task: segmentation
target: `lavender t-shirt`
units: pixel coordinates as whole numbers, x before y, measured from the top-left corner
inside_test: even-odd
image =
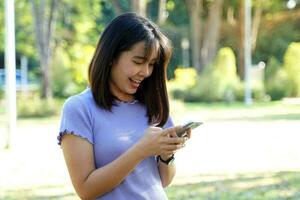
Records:
[[[134,144],[143,137],[144,131],[149,125],[145,106],[137,101],[127,103],[116,101],[111,112],[101,108],[94,101],[90,88],[88,88],[80,94],[73,96],[66,100],[63,109],[59,134],[58,139],[59,145],[64,134],[74,134],[87,140],[93,145],[94,151],[95,164],[96,168],[101,168],[116,159]],[[165,200],[167,197],[163,189],[155,157],[148,157],[137,165],[135,169],[115,188],[97,199],[106,200]],[[170,118],[163,128],[174,126]]]

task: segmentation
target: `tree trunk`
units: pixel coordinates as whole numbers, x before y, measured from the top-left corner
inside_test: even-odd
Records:
[[[211,64],[217,52],[217,46],[219,42],[219,37],[221,21],[222,13],[223,0],[215,0],[213,3],[212,7],[210,8],[208,17],[205,28],[205,32],[203,40],[203,45],[201,51],[201,63],[202,69],[210,64]]]
[[[52,54],[52,50],[51,45],[54,26],[55,20],[55,13],[57,6],[57,0],[51,0],[50,3],[49,13],[46,12],[46,4],[45,0],[35,1],[36,0],[31,0],[33,15],[34,21],[34,25],[36,40],[36,45],[37,45],[39,61],[42,73],[42,85],[41,98],[45,98],[48,99],[52,97],[51,85],[50,76],[50,62]]]
[[[252,40],[252,45],[251,49],[253,53],[256,47],[256,44],[258,33],[259,28],[262,14],[262,7],[260,6],[256,6],[254,12],[252,28],[252,36],[251,34]]]
[[[142,16],[146,17],[146,10],[147,4],[147,0],[131,0],[131,7],[132,11],[137,13],[141,15]]]
[[[159,4],[158,17],[157,23],[159,24],[163,24],[166,20],[168,16],[168,14],[166,8],[166,1],[168,0],[159,0]]]
[[[201,29],[202,25],[200,15],[202,8],[202,0],[186,0],[186,1],[190,16],[190,30],[191,38],[192,58],[192,64],[199,74],[201,72],[200,57],[201,36]]]
[[[241,0],[239,4],[239,11],[238,28],[238,40],[239,44],[238,53],[238,72],[239,76],[243,81],[244,79],[244,39],[245,35],[244,28],[245,24],[244,23],[245,14],[244,5],[244,0]]]
[[[122,8],[121,4],[120,4],[119,0],[112,0],[111,2],[117,14],[118,15],[119,15],[124,12],[125,12]]]

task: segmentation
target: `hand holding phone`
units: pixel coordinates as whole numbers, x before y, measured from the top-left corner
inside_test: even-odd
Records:
[[[180,137],[184,137],[186,135],[186,131],[191,128],[192,129],[193,129],[201,125],[202,124],[204,123],[202,122],[189,122],[184,125],[183,126],[181,129],[176,132],[177,136]]]

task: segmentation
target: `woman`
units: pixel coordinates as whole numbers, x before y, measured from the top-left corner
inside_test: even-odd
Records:
[[[177,137],[176,132],[181,126],[174,126],[169,118],[169,107],[166,86],[166,70],[171,54],[171,49],[167,39],[152,22],[134,13],[126,13],[117,17],[107,26],[100,39],[89,67],[89,87],[83,92],[68,99],[64,105],[58,141],[62,148],[66,164],[74,187],[80,198],[85,199],[103,199],[120,200],[149,199],[153,200],[168,199],[163,189],[170,184],[175,174],[175,167],[173,163],[175,151],[183,147],[186,139]],[[188,138],[192,131],[188,130]]]

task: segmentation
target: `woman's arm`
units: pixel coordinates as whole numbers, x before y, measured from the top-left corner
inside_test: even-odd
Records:
[[[158,161],[158,163],[159,171],[162,183],[162,185],[164,188],[168,186],[172,181],[176,173],[176,167],[174,163],[175,162],[173,162],[168,165],[160,161]],[[167,160],[170,156],[165,157],[161,156],[161,157],[163,160]]]
[[[115,160],[101,168],[96,169],[95,164],[92,144],[82,138],[72,135],[65,135],[62,139],[61,145],[72,183],[77,193],[81,199],[93,199],[110,191],[122,182],[129,173],[144,159],[149,156],[164,154],[169,154],[178,148],[175,143],[183,142],[181,138],[167,138],[168,132],[175,130],[175,128],[171,128],[163,131],[156,127],[151,127],[146,130],[145,135],[142,139],[125,152]]]
[[[81,199],[93,199],[104,194],[108,192],[121,183],[124,179],[135,167],[143,158],[142,152],[139,146],[135,145],[115,160],[102,168],[96,169],[94,163],[93,146],[87,141],[79,137],[71,135],[65,135],[62,140],[62,146],[63,152],[68,169],[71,179],[73,185],[77,193]]]
[[[162,183],[162,185],[164,188],[170,185],[176,173],[176,167],[174,163],[175,162],[173,162],[168,165],[164,163],[159,160],[158,162],[158,166],[161,179]],[[175,144],[176,146],[177,144],[177,150],[183,147],[184,147],[184,143],[185,141],[191,137],[191,130],[190,128],[187,132],[187,137],[184,138],[184,142],[179,143]],[[159,156],[164,160],[168,160],[173,154],[171,154],[167,155],[163,154]],[[170,132],[169,136],[174,137],[176,138],[177,136],[175,132]],[[175,153],[174,151],[173,153]]]

